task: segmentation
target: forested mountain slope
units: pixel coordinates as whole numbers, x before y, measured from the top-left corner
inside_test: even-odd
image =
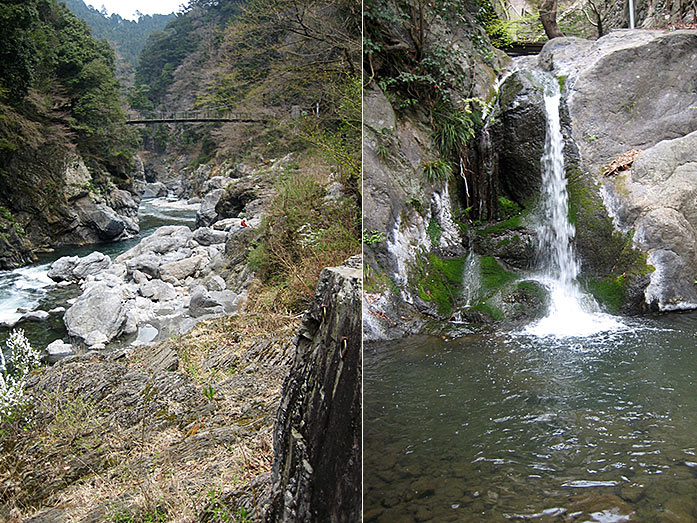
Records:
[[[174,17],[174,14],[157,14],[151,15],[143,14],[136,20],[125,19],[115,13],[110,15],[85,4],[83,0],[62,0],[75,15],[86,21],[91,30],[94,37],[98,39],[106,39],[115,49],[117,53],[129,64],[135,68],[140,54],[150,33],[163,29]]]
[[[91,241],[90,235],[79,229],[85,221],[72,210],[74,202],[88,195],[90,202],[104,201],[115,186],[128,186],[134,165],[134,154],[138,145],[138,136],[124,125],[125,115],[114,75],[114,53],[106,42],[95,40],[86,24],[55,0],[4,1],[0,6],[0,22],[4,36],[0,43],[0,58],[4,66],[0,72],[0,175],[3,189],[0,193],[1,218],[0,267],[4,268],[28,261],[31,251],[62,243]]]

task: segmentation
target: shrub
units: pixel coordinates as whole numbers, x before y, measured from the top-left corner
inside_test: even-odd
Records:
[[[7,347],[10,358],[11,372],[8,368],[4,353],[0,349],[0,421],[11,417],[22,406],[24,393],[25,379],[29,373],[41,364],[41,354],[31,346],[24,334],[23,329],[13,330],[6,342]]]
[[[430,183],[435,184],[443,184],[449,179],[453,172],[449,163],[441,158],[438,159],[430,162],[424,162],[422,169],[423,174]]]

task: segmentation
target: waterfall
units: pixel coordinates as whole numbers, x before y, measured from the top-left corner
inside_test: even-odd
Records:
[[[611,316],[601,313],[597,304],[591,296],[582,292],[577,281],[579,266],[574,254],[572,241],[575,235],[575,229],[568,219],[568,196],[563,153],[564,143],[561,128],[559,108],[561,96],[559,86],[555,78],[547,77],[544,82],[545,90],[546,136],[543,156],[541,160],[542,174],[541,216],[538,228],[538,257],[541,271],[537,278],[550,290],[550,308],[547,316],[526,329],[524,333],[542,336],[585,336],[603,331],[612,330],[622,326]]]

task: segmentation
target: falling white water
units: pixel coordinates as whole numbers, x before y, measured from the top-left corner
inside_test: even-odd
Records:
[[[541,222],[538,228],[538,249],[542,270],[537,279],[550,290],[550,309],[546,317],[526,329],[523,333],[539,336],[586,336],[623,327],[614,317],[600,312],[597,304],[591,296],[582,292],[577,281],[579,267],[573,252],[572,241],[575,234],[574,226],[568,221],[568,204],[567,181],[565,176],[563,150],[564,143],[561,129],[559,112],[560,92],[555,78],[545,84],[545,107],[547,124],[544,152],[542,159],[542,187]]]

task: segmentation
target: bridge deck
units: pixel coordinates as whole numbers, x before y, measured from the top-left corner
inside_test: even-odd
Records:
[[[242,123],[265,122],[269,120],[269,117],[243,113],[224,113],[209,111],[188,111],[179,113],[162,113],[148,117],[129,117],[126,124],[143,124],[166,123],[190,123],[221,122],[238,122]]]
[[[509,48],[505,49],[506,54],[514,57],[516,56],[533,55],[539,54],[545,42],[514,42]]]

